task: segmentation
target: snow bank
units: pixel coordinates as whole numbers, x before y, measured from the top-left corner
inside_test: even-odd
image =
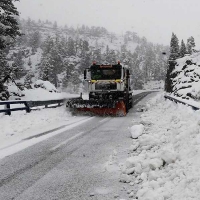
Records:
[[[200,125],[200,111],[194,111],[190,108],[183,105],[177,104],[163,98],[163,95],[158,95],[146,104],[148,111],[142,114],[141,119],[141,123],[144,124],[145,131],[136,139],[131,140],[133,143],[130,148],[130,153],[122,170],[120,181],[130,184],[131,188],[130,197],[141,200],[161,200],[168,199],[173,200],[177,199],[187,200],[191,199],[195,200],[199,200],[200,193],[199,189],[200,185]],[[133,130],[133,133],[138,133],[138,126],[132,126],[130,130]]]

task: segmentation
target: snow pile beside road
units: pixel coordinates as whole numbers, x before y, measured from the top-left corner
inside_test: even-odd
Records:
[[[199,200],[200,194],[200,159],[200,111],[194,111],[190,108],[183,105],[176,104],[168,100],[164,100],[163,95],[158,95],[145,105],[148,107],[148,111],[141,115],[141,124],[137,126],[133,126],[131,129],[133,135],[140,135],[137,139],[133,139],[133,143],[130,148],[130,155],[126,162],[122,168],[122,173],[120,181],[125,182],[130,184],[132,189],[129,193],[130,198],[144,200],[160,200],[167,199],[174,200],[183,199],[187,200],[191,199],[195,200]],[[138,127],[144,126],[144,130],[142,132]]]
[[[142,134],[144,130],[144,125],[140,124],[141,125],[135,125],[130,128],[132,138],[135,139],[139,137],[141,134],[142,136]]]

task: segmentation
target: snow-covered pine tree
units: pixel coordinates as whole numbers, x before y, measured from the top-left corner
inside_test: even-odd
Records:
[[[52,78],[53,74],[53,70],[54,66],[51,65],[49,59],[48,55],[47,57],[42,57],[42,59],[40,65],[41,65],[40,70],[40,76],[41,80],[47,81],[51,81],[49,82],[53,83],[53,79]]]
[[[177,37],[173,32],[172,35],[170,45],[170,54],[169,58],[170,60],[174,60],[178,58],[179,56],[179,41]]]
[[[165,90],[166,92],[170,92],[170,94],[173,90],[173,86],[172,79],[177,75],[175,74],[172,75],[172,71],[174,70],[176,65],[176,61],[175,61],[178,57],[179,59],[179,47],[178,40],[177,36],[173,33],[172,34],[170,45],[170,54],[168,64],[167,72],[165,82]]]
[[[187,52],[186,47],[186,46],[183,40],[181,42],[180,50],[179,54],[181,58],[184,57]]]
[[[195,46],[195,42],[193,37],[192,36],[188,38],[187,41],[187,50],[188,54],[192,54],[192,50],[193,50]]]
[[[13,3],[15,1],[13,0],[1,0],[0,3],[0,83],[1,87],[0,90],[0,94],[4,89],[3,82],[2,82],[6,76],[8,76],[10,72],[6,57],[4,50],[7,46],[14,42],[17,37],[21,35],[19,28],[19,25],[16,16],[20,15],[19,14],[16,8]],[[4,93],[9,93],[6,91],[4,91]],[[17,1],[19,0],[14,0]]]
[[[32,82],[33,84],[32,79],[34,76],[33,72],[29,71],[26,75],[24,81],[24,87],[28,89],[32,89],[31,83],[32,85]]]
[[[16,37],[21,35],[20,31],[19,30],[19,26],[16,18],[19,14],[16,8],[13,3],[14,0],[5,0],[1,0],[0,3],[0,50],[4,49],[6,46],[12,42],[13,42]],[[17,0],[15,0],[15,1],[19,1]]]

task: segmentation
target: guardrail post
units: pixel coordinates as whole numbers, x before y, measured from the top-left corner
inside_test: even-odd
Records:
[[[45,108],[48,108],[48,104],[47,105],[46,103]]]
[[[5,115],[9,115],[10,117],[11,113],[10,108],[10,104],[8,102],[5,106],[6,109],[8,109],[5,113]]]
[[[31,110],[27,102],[24,103],[24,104],[26,107],[26,112],[29,113],[31,112]]]

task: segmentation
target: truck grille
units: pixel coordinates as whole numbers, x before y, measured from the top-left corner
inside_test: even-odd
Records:
[[[115,83],[96,83],[95,86],[95,90],[113,90],[117,89],[117,84]]]

